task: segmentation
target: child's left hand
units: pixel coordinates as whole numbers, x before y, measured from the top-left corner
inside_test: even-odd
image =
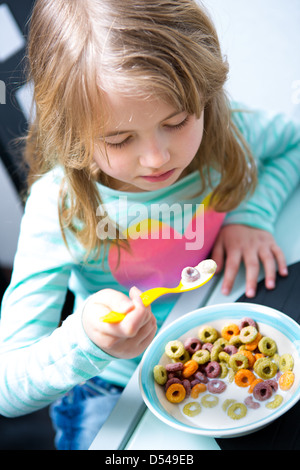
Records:
[[[278,266],[279,275],[286,276],[288,273],[284,254],[277,244],[273,236],[269,232],[243,225],[233,224],[222,227],[213,249],[212,257],[218,265],[217,272],[221,272],[225,263],[224,275],[224,279],[221,292],[225,295],[229,294],[232,288],[241,263],[243,260],[246,270],[246,297],[255,297],[260,266],[261,261],[265,272],[265,285],[267,289],[272,289],[275,287],[276,271]]]

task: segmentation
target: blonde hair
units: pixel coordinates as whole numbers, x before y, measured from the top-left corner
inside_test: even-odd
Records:
[[[102,98],[103,90],[117,90],[129,96],[160,96],[179,109],[199,117],[204,107],[205,113],[205,129],[201,146],[189,170],[199,169],[202,183],[201,193],[209,183],[209,169],[213,168],[220,172],[220,182],[212,194],[212,204],[217,211],[227,211],[236,207],[255,185],[256,173],[251,155],[232,119],[230,107],[224,89],[229,66],[222,56],[216,31],[206,11],[193,0],[52,0],[37,0],[31,19],[28,51],[29,67],[29,79],[33,81],[36,116],[30,127],[27,139],[26,156],[30,169],[28,181],[29,187],[39,177],[59,164],[64,168],[65,176],[60,195],[60,219],[63,237],[66,229],[72,230],[89,254],[95,248],[99,250],[103,242],[97,237],[96,228],[99,221],[96,215],[97,208],[101,202],[96,185],[97,180],[106,184],[105,175],[96,167],[93,159],[95,143],[101,134],[104,116]],[[76,217],[84,223],[80,232],[73,224]]]

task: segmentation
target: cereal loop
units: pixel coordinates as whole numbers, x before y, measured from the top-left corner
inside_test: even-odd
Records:
[[[208,342],[212,343],[217,339],[218,335],[218,333],[216,329],[208,325],[206,325],[199,329],[198,335],[199,339],[203,342]]]
[[[167,382],[167,372],[165,367],[161,365],[156,365],[153,370],[154,378],[154,379],[158,384],[163,385]]]
[[[205,371],[208,377],[211,378],[215,378],[219,376],[221,372],[221,367],[219,363],[215,361],[212,361],[208,363],[209,364],[205,367]]]
[[[197,415],[201,412],[201,405],[197,402],[189,402],[191,403],[187,403],[183,408],[183,413],[188,416],[191,417],[193,417]]]
[[[276,344],[274,340],[268,337],[264,337],[259,341],[258,346],[258,348],[261,353],[266,355],[268,356],[272,356],[276,353],[277,349],[277,348]]]
[[[275,395],[274,400],[266,404],[266,407],[270,409],[274,409],[281,405],[282,401],[283,401],[283,397],[280,395]]]
[[[202,344],[199,339],[195,338],[189,338],[184,342],[184,346],[186,350],[189,354],[193,355],[196,351],[200,350]]]
[[[240,322],[240,323],[239,327],[241,331],[241,329],[247,326],[252,326],[256,328],[257,330],[257,325],[255,321],[251,318],[247,317],[244,317]]]
[[[165,348],[165,352],[168,357],[173,358],[178,358],[183,355],[184,355],[184,351],[185,351],[183,343],[177,340],[172,341],[168,342]]]
[[[188,351],[184,350],[184,353],[180,356],[177,358],[172,358],[172,361],[175,362],[179,362],[183,363],[187,362],[190,358],[190,355]]]
[[[266,382],[261,382],[256,385],[253,390],[253,395],[256,400],[260,401],[264,401],[271,397],[272,395],[272,390],[271,386],[265,383]]]
[[[227,411],[225,410],[232,404],[236,402],[236,400],[234,399],[227,399],[223,402],[222,407],[223,411]]]
[[[259,378],[255,379],[254,379],[252,383],[250,385],[248,391],[248,393],[253,393],[253,390],[255,386],[259,383],[263,382],[263,380]]]
[[[199,350],[192,355],[192,360],[196,361],[199,364],[204,364],[210,361],[210,353],[209,351],[205,349],[200,349],[202,350]]]
[[[201,402],[204,407],[208,408],[212,408],[216,406],[217,406],[218,402],[219,402],[219,398],[217,396],[208,394],[201,398]]]
[[[228,416],[232,419],[237,420],[243,418],[247,413],[247,407],[242,403],[233,403],[233,404],[229,406],[227,413]]]
[[[167,391],[167,390],[170,386],[171,385],[175,383],[177,383],[181,384],[183,382],[177,377],[172,377],[168,379],[165,385],[165,391]]]
[[[256,339],[258,332],[256,328],[252,326],[247,326],[241,329],[239,336],[241,341],[246,344],[253,342]]]
[[[183,381],[182,379],[182,385],[184,386],[186,393],[186,397],[190,396],[191,390],[191,383],[188,379],[184,379]]]
[[[261,353],[255,353],[254,355],[255,361],[256,361],[261,358],[265,357],[265,355]]]
[[[258,402],[254,402],[253,397],[251,396],[249,396],[245,398],[244,402],[247,407],[251,409],[257,409],[261,406],[260,405]]]
[[[198,369],[198,363],[194,360],[192,359],[188,361],[183,365],[182,374],[182,376],[185,378],[189,377],[195,373]]]
[[[246,350],[253,351],[257,348],[258,344],[258,343],[262,337],[261,333],[258,332],[257,336],[256,336],[255,340],[250,343],[247,343],[245,346]]]
[[[243,341],[242,343],[241,339],[239,335],[235,335],[230,338],[229,343],[230,345],[234,345],[237,348],[242,345],[243,345]]]
[[[223,351],[219,353],[219,360],[224,362],[228,364],[229,364],[230,356],[228,353],[223,350]]]
[[[288,353],[286,354],[282,354],[284,355],[280,356],[279,363],[279,368],[281,372],[284,372],[289,370],[292,371],[294,366],[294,362],[293,358],[290,353],[289,355]]]
[[[214,343],[213,346],[219,346],[224,349],[229,343],[229,341],[222,337],[218,338]]]
[[[234,345],[230,344],[224,347],[224,352],[231,356],[233,354],[237,353],[238,351],[236,347]]]
[[[240,330],[237,324],[231,324],[222,328],[221,333],[222,337],[229,341],[232,336],[237,335],[239,334]]]
[[[184,399],[186,395],[186,391],[183,385],[178,383],[172,383],[168,388],[166,392],[166,398],[172,403],[178,403],[184,400]]]
[[[255,375],[248,369],[241,369],[237,371],[235,375],[235,382],[237,386],[242,387],[248,387],[255,379]]]
[[[220,345],[214,345],[211,351],[210,357],[211,355],[211,361],[218,361],[219,359],[219,354],[223,351],[223,347]]]
[[[171,363],[166,365],[165,367],[167,372],[172,372],[181,371],[183,368],[183,363],[179,362],[175,362],[177,363]]]
[[[236,353],[231,356],[229,361],[229,365],[235,372],[241,369],[247,369],[249,365],[249,363],[248,358],[240,353]]]
[[[272,378],[276,375],[277,371],[277,365],[268,358],[264,357],[257,360],[254,365],[254,370],[259,377],[265,380],[271,379]]]
[[[225,383],[225,382],[222,381],[217,379],[215,379],[208,382],[207,387],[207,388],[210,393],[219,394],[225,391],[227,387]]]
[[[222,379],[226,377],[228,373],[228,368],[226,362],[220,362],[221,372],[219,377]]]
[[[265,383],[266,384],[270,385],[272,389],[273,392],[276,392],[278,389],[278,385],[276,381],[276,380],[269,379],[271,380],[266,380]]]
[[[205,392],[207,387],[204,383],[199,383],[195,385],[194,385],[191,390],[191,397],[194,398],[198,398],[199,394]]]
[[[196,371],[198,372],[195,372],[194,377],[195,375],[195,379],[200,380],[198,381],[202,383],[206,383],[208,382],[208,378],[207,378],[206,374],[200,371]]]
[[[291,371],[285,371],[280,377],[278,383],[279,381],[279,386],[281,390],[285,391],[290,389],[292,386],[294,382],[294,373]]]
[[[255,358],[251,352],[245,349],[241,350],[240,349],[239,353],[247,357],[248,359],[248,367],[251,368],[252,368],[254,364],[256,359]]]

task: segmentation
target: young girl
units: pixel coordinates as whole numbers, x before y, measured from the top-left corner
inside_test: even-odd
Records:
[[[210,255],[225,272],[223,292],[230,292],[241,261],[246,265],[246,295],[255,296],[259,262],[263,263],[267,288],[274,288],[276,268],[282,276],[287,274],[285,259],[272,234],[277,215],[288,196],[300,180],[300,131],[279,116],[272,119],[261,113],[242,110],[227,100],[224,90],[228,67],[221,54],[216,32],[206,13],[192,0],[37,0],[32,16],[29,43],[30,78],[34,84],[35,114],[27,136],[26,155],[29,164],[28,195],[11,282],[3,301],[1,317],[0,412],[8,418],[29,413],[53,403],[51,412],[57,431],[56,445],[60,449],[86,449],[107,417],[135,368],[140,355],[149,344],[176,301],[173,296],[163,297],[146,309],[140,300],[140,292],[152,286],[176,286],[184,266],[194,266]],[[75,294],[74,312],[61,323],[61,313],[68,288]],[[105,323],[99,318],[112,310],[128,314],[119,324]]]

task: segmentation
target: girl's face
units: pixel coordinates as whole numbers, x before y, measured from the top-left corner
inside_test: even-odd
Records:
[[[170,105],[161,100],[151,98],[144,100],[126,98],[116,93],[106,93],[106,104],[109,111],[109,119],[104,131],[105,140],[100,139],[94,158],[96,163],[103,172],[110,177],[112,187],[119,190],[139,192],[156,190],[169,186],[178,180],[194,158],[199,148],[202,139],[204,122],[203,115],[198,119],[184,111],[180,112]],[[106,158],[105,147],[107,154],[108,159]]]

